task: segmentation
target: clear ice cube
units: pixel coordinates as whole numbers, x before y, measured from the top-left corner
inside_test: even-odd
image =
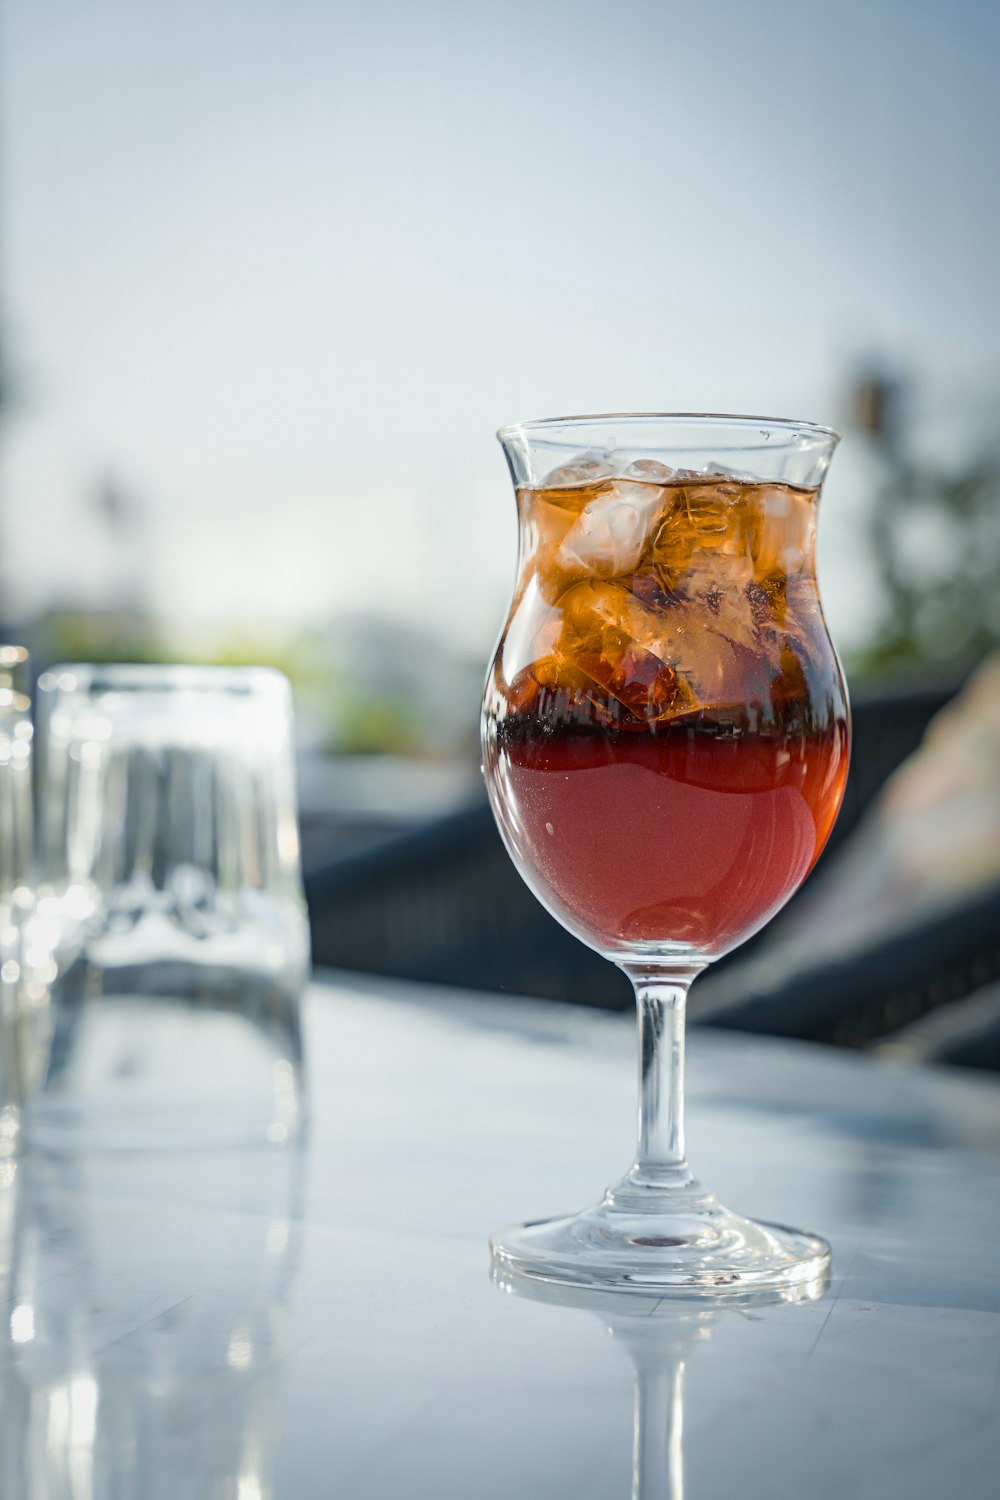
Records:
[[[613,582],[593,581],[576,584],[562,599],[566,627],[561,646],[568,659],[633,712],[651,721],[704,707],[737,704],[744,696],[748,663],[755,646],[753,624],[747,599],[743,597],[739,631],[728,617],[709,624],[704,600],[682,601],[665,610],[648,607],[625,587]],[[769,663],[761,656],[762,682],[770,679]],[[732,629],[742,638],[733,641],[726,629]]]
[[[683,596],[697,611],[702,627],[748,650],[758,650],[758,625],[751,596],[754,579],[752,560],[744,555],[736,554],[729,556],[716,556],[709,560],[695,561],[686,572],[682,584]]]
[[[785,487],[758,489],[751,538],[751,547],[758,575],[797,574],[806,564],[810,554],[814,520],[814,510],[807,496],[793,494]]]
[[[562,541],[555,558],[556,566],[568,578],[588,576],[610,578],[627,574],[637,567],[649,539],[660,520],[668,492],[662,486],[619,480],[605,488],[586,504]]]
[[[742,484],[756,484],[761,482],[755,477],[744,472],[716,462],[710,462],[701,472],[702,477],[721,478]]]
[[[622,478],[642,481],[655,484],[666,484],[675,478],[677,471],[665,464],[655,459],[639,459],[630,463],[622,471]]]
[[[604,480],[613,478],[616,471],[611,454],[594,451],[582,454],[572,462],[556,467],[543,480],[540,487],[547,489],[596,484]]]

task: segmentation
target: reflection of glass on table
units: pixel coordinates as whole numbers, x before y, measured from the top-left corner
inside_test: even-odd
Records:
[[[294,1345],[302,1154],[294,1147],[285,1153],[262,1150],[199,1157],[27,1156],[13,1166],[16,1178],[0,1196],[0,1393],[4,1439],[0,1452],[0,1495],[18,1500],[70,1500],[117,1495],[156,1500],[222,1495],[268,1500],[280,1430],[286,1366]],[[5,1204],[15,1210],[4,1234]]]
[[[725,1309],[703,1300],[664,1299],[652,1305],[627,1293],[583,1288],[495,1269],[494,1282],[503,1292],[541,1303],[590,1311],[628,1355],[634,1370],[634,1401],[632,1457],[632,1500],[684,1500],[684,1419],[686,1362],[699,1346],[711,1338],[714,1323],[738,1309],[815,1301],[826,1292],[828,1276],[779,1290],[774,1288],[745,1293],[726,1302]]]

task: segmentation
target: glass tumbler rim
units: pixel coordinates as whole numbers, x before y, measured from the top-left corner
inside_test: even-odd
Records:
[[[527,419],[502,426],[495,435],[502,444],[530,434],[543,434],[559,429],[582,432],[587,426],[619,422],[632,424],[638,428],[655,424],[676,425],[702,425],[707,430],[727,427],[733,430],[744,428],[767,429],[793,437],[800,436],[808,439],[840,442],[842,435],[837,429],[805,419],[781,418],[743,414],[695,412],[624,411],[566,415],[548,418]]]
[[[241,666],[198,663],[155,663],[87,662],[55,662],[39,677],[38,686],[42,692],[64,692],[141,689],[225,692],[229,691],[287,693],[289,686],[288,677],[277,668],[260,665]]]

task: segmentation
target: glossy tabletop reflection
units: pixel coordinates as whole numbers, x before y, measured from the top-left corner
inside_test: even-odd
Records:
[[[630,1018],[335,975],[312,989],[306,1010],[313,1128],[301,1147],[209,1155],[33,1155],[0,1166],[0,1500],[306,1500],[336,1496],[559,1500],[713,1500],[728,1493],[745,1497],[993,1497],[1000,1468],[1000,1086],[987,1076],[906,1069],[796,1044],[694,1032],[689,1055],[689,1137],[694,1165],[735,1209],[817,1230],[833,1243],[833,1282],[820,1299],[791,1305],[714,1308],[626,1297],[528,1295],[490,1281],[487,1236],[508,1222],[580,1207],[626,1166],[633,1109],[633,1029]]]

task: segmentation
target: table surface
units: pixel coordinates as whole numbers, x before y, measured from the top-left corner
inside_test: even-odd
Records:
[[[713,1500],[732,1492],[744,1497],[993,1497],[1000,1463],[1000,1086],[985,1076],[903,1068],[798,1044],[694,1032],[689,1051],[689,1138],[696,1167],[732,1208],[821,1231],[834,1245],[833,1283],[821,1300],[798,1305],[718,1308],[626,1297],[574,1305],[507,1294],[489,1279],[488,1233],[507,1222],[585,1206],[626,1167],[633,1139],[634,1029],[629,1017],[344,976],[327,976],[306,1001],[313,1126],[300,1147],[191,1156],[87,1155],[61,1160],[29,1154],[0,1180],[0,1500],[308,1500],[335,1496],[558,1500]]]

